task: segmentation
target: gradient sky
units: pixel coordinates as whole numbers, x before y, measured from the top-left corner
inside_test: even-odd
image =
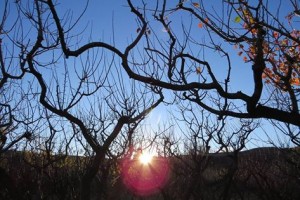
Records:
[[[83,41],[103,41],[112,44],[118,48],[123,50],[130,41],[136,36],[138,27],[135,16],[131,13],[126,1],[119,1],[115,0],[109,1],[90,0],[86,12],[82,17],[77,26],[71,32],[75,34],[85,31],[84,37],[79,38]],[[227,49],[231,55],[233,68],[232,70],[231,87],[232,91],[240,90],[251,95],[253,86],[251,64],[245,64],[241,57],[239,57],[233,47],[225,44],[216,38],[215,42],[220,44]],[[58,14],[62,17],[68,13],[68,10],[71,10],[68,16],[73,16],[71,21],[75,21],[85,7],[85,1],[62,0],[57,7]],[[173,106],[166,107],[162,105],[151,113],[146,121],[147,124],[151,124],[152,127],[161,123],[166,124],[169,120],[169,115],[167,111],[175,109]],[[205,58],[211,65],[217,76],[220,80],[224,80],[227,68],[223,66],[224,60],[216,57],[214,52],[206,52],[206,56]],[[175,24],[173,30],[180,33],[182,28],[180,23],[176,23],[180,20],[182,23],[189,22],[191,19],[178,13],[168,17],[175,22],[170,25]],[[197,27],[198,21],[194,20],[192,29],[193,35],[198,36],[199,41],[203,41],[208,36],[203,28],[201,29]],[[280,13],[284,19],[290,9],[289,5],[279,5],[280,1],[272,1],[271,6],[272,9],[280,8]],[[267,138],[261,129],[257,129],[252,135],[254,139],[252,140],[254,144],[248,143],[252,146],[258,145],[259,140],[269,140]],[[149,22],[162,40],[167,39],[167,34],[163,31],[163,27],[161,25],[153,26],[154,20],[149,17]],[[276,141],[276,136],[272,134],[274,132],[273,127],[265,124],[264,129]],[[208,1],[208,6],[210,9],[213,5],[216,10],[220,9],[214,5],[213,1]],[[2,9],[3,0],[0,3],[0,15],[2,15]],[[150,5],[155,1],[147,1],[148,5]],[[15,10],[12,9],[10,14],[14,15]],[[173,3],[178,1],[166,1],[169,3]],[[189,0],[185,3],[191,3]]]

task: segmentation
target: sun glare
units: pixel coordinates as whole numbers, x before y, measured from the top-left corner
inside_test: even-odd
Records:
[[[149,152],[145,152],[139,151],[136,155],[134,159],[125,158],[121,164],[121,172],[123,181],[125,185],[128,189],[134,193],[139,196],[147,196],[155,193],[160,191],[164,187],[167,182],[169,177],[169,173],[170,169],[168,160],[166,158],[157,156],[154,154]]]
[[[143,164],[145,165],[150,164],[153,157],[153,155],[149,153],[143,152],[145,153],[142,153],[139,157],[139,161]]]

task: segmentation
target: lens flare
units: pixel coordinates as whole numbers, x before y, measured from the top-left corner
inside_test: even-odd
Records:
[[[148,153],[144,152],[146,153],[142,153],[139,157],[139,160],[142,164],[147,165],[151,163],[153,156],[152,154]]]
[[[135,159],[124,159],[121,164],[122,177],[124,185],[132,192],[136,195],[142,196],[146,196],[154,194],[164,187],[168,180],[169,176],[170,169],[168,159],[161,157],[154,157],[150,154],[142,154]]]

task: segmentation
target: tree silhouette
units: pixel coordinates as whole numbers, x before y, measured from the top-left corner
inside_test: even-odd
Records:
[[[131,30],[131,36],[125,45],[116,43],[113,35],[123,33],[112,31],[112,41],[94,40],[94,33],[88,30],[82,16],[88,12],[88,2],[76,19],[71,11],[64,13],[59,12],[61,8],[58,1],[48,0],[32,0],[12,2],[5,0],[3,4],[0,28],[0,155],[12,148],[22,146],[26,151],[30,147],[42,155],[36,155],[37,160],[41,157],[44,163],[36,162],[34,166],[40,174],[64,161],[73,149],[79,148],[88,159],[84,164],[83,174],[75,173],[80,176],[80,199],[91,199],[93,181],[97,180],[101,188],[99,198],[106,197],[107,178],[111,166],[117,165],[119,159],[124,156],[131,155],[135,137],[147,114],[164,102],[179,106],[184,122],[189,129],[191,145],[188,151],[195,168],[191,169],[191,180],[187,180],[188,190],[183,194],[186,198],[202,196],[197,190],[203,183],[201,179],[204,172],[208,167],[206,161],[212,142],[218,145],[218,150],[232,151],[233,164],[224,177],[226,185],[223,189],[222,198],[229,199],[231,188],[238,173],[239,153],[244,147],[249,135],[257,126],[255,119],[267,119],[284,135],[288,136],[295,146],[299,146],[299,128],[300,124],[299,101],[300,82],[299,5],[295,0],[271,2],[260,0],[253,2],[249,0],[222,0],[212,3],[204,0],[194,1],[179,0],[175,2],[165,0],[148,2],[127,0],[128,17],[136,20],[135,29]],[[164,156],[174,156],[173,142],[167,135],[161,146]],[[240,123],[235,131],[226,131],[225,124],[232,118]],[[217,116],[214,121],[208,121],[212,115]],[[167,199],[168,194],[162,191]],[[77,32],[78,27],[83,30]]]
[[[294,8],[290,6],[285,19],[279,11],[280,8],[273,8],[270,2],[261,1],[253,2],[241,0],[231,1],[220,1],[212,5],[204,0],[193,3],[186,1],[179,1],[177,5],[171,5],[166,1],[158,2],[152,7],[144,3],[135,5],[129,0],[128,4],[132,12],[137,18],[140,26],[138,34],[134,41],[123,54],[119,53],[123,60],[123,67],[131,78],[142,82],[177,91],[182,99],[190,101],[219,116],[220,120],[224,116],[230,116],[238,118],[265,118],[300,126],[299,115],[299,32],[297,28],[297,21]],[[231,87],[236,60],[230,51],[232,47],[238,49],[237,54],[242,56],[245,67],[252,67],[252,72],[244,75],[253,79],[248,85],[253,89],[251,94],[244,93],[242,87],[234,91]],[[130,63],[126,52],[134,48],[143,39],[147,40],[145,48],[140,47],[139,51],[143,51],[144,60],[148,67],[140,66],[140,71],[135,70],[138,66]],[[151,25],[153,20],[162,26],[166,32],[167,38],[161,42],[159,35]],[[222,63],[215,63],[209,60],[209,53],[214,53],[214,57],[224,58]],[[225,75],[220,79],[216,72],[218,68],[226,68]],[[177,15],[188,18],[186,21],[172,20],[172,15]],[[207,38],[202,42],[197,34],[206,34]],[[204,33],[197,32],[193,29],[202,29]],[[149,36],[148,30],[150,30],[154,37]],[[198,26],[193,23],[195,20],[199,22]],[[286,4],[292,3],[295,5],[293,0]],[[204,53],[200,57],[199,52]],[[200,78],[195,78],[196,74]],[[177,29],[181,26],[182,30]]]
[[[34,95],[33,99],[25,99],[29,105],[22,105],[26,108],[38,107],[32,112],[33,116],[40,115],[37,123],[41,124],[35,133],[37,138],[47,138],[37,143],[33,148],[38,149],[37,153],[45,154],[44,162],[35,164],[36,168],[42,175],[49,166],[63,158],[53,156],[58,150],[68,156],[73,142],[79,143],[91,159],[84,171],[81,181],[80,199],[91,199],[91,184],[101,168],[105,167],[106,160],[110,158],[118,158],[125,153],[133,137],[135,130],[148,113],[160,104],[164,98],[160,89],[156,87],[149,87],[144,84],[136,85],[135,81],[128,80],[120,70],[119,59],[106,50],[116,50],[107,45],[100,43],[104,49],[99,51],[88,48],[73,52],[66,48],[65,36],[52,1],[43,1],[35,0],[31,6],[25,6],[26,2],[16,1],[12,9],[16,14],[15,21],[12,25],[3,20],[0,33],[4,35],[1,45],[15,49],[10,57],[12,65],[17,64],[20,75],[11,75],[5,71],[11,68],[5,64],[6,58],[2,58],[1,69],[2,69],[1,86],[5,84],[7,79],[23,79],[25,75],[29,77],[29,85],[21,86],[21,90],[28,90],[30,95]],[[4,102],[3,106],[8,108],[7,121],[1,127],[12,124],[10,106]],[[67,139],[59,141],[63,147],[56,146],[54,137],[62,137]],[[66,29],[71,29],[74,24],[70,24]],[[23,96],[15,94],[16,98],[23,98]],[[29,137],[27,131],[22,137]],[[30,24],[33,28],[24,28]],[[3,18],[9,17],[4,13]],[[100,183],[105,179],[99,178]],[[46,133],[42,133],[42,126]],[[7,6],[10,1],[6,1]],[[25,125],[26,121],[22,121]]]

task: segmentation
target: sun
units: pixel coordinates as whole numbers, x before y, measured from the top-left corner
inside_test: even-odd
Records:
[[[153,156],[152,154],[145,152],[141,153],[141,155],[139,156],[139,160],[142,164],[147,165],[151,163]]]

